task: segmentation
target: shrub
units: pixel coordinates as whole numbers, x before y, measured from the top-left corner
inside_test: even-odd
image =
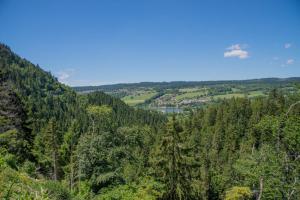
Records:
[[[225,200],[250,200],[252,196],[252,193],[249,187],[234,187],[232,188],[228,191],[226,193]]]
[[[61,200],[66,200],[71,199],[71,196],[68,190],[60,183],[56,181],[47,181],[44,185],[45,188],[50,199]]]

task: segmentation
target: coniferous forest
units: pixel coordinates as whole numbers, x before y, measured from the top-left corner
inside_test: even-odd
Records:
[[[47,199],[63,200],[68,199],[123,200],[196,200],[200,199],[215,200],[285,199],[290,200],[300,199],[300,92],[286,94],[275,88],[266,96],[251,98],[243,97],[226,99],[178,114],[163,114],[159,112],[130,107],[118,98],[110,96],[102,92],[93,92],[86,94],[77,93],[71,88],[61,83],[50,73],[15,54],[8,46],[0,44],[0,199]]]

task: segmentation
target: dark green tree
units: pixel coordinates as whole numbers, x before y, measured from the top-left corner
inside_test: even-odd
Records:
[[[172,200],[183,199],[190,199],[192,194],[191,179],[192,181],[191,173],[192,159],[189,155],[187,146],[184,143],[184,131],[182,126],[177,119],[173,116],[171,120],[167,124],[160,143],[157,155],[158,159],[156,162],[158,169],[158,176],[166,185],[166,191],[163,198]]]
[[[34,153],[37,158],[38,162],[43,166],[41,167],[47,167],[49,166],[53,169],[51,170],[53,180],[58,180],[59,178],[60,162],[60,155],[59,151],[61,140],[62,142],[61,134],[57,129],[55,120],[52,117],[46,126],[39,135],[35,138],[34,149]]]

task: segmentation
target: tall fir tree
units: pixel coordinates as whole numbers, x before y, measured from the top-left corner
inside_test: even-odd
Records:
[[[37,158],[38,162],[42,165],[42,169],[44,167],[49,167],[49,165],[51,169],[51,173],[53,180],[58,180],[59,178],[60,162],[59,164],[60,152],[59,154],[60,143],[62,140],[60,131],[57,129],[55,120],[53,118],[49,120],[49,121],[45,128],[42,131],[35,139],[34,149],[34,153]]]
[[[174,115],[171,120],[167,123],[161,143],[159,147],[158,154],[159,158],[160,158],[157,162],[157,166],[162,180],[166,185],[166,191],[164,195],[163,199],[170,200],[175,200],[190,199],[192,194],[191,179],[191,168],[192,164],[189,155],[187,146],[184,143],[184,130],[182,126],[179,122]]]

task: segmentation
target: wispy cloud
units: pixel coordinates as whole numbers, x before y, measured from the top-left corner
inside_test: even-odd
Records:
[[[247,45],[246,45],[235,44],[225,49],[228,50],[224,52],[224,56],[225,58],[232,57],[238,57],[240,59],[244,59],[249,57],[248,53],[249,52],[243,49],[247,48]]]
[[[66,70],[62,70],[56,73],[56,75],[59,81],[63,83],[68,84],[68,82],[70,78],[75,71],[74,69],[64,69]]]
[[[285,43],[284,46],[284,48],[288,49],[289,48],[293,45],[290,43]]]
[[[287,65],[290,65],[294,63],[294,59],[288,59],[286,62]]]

